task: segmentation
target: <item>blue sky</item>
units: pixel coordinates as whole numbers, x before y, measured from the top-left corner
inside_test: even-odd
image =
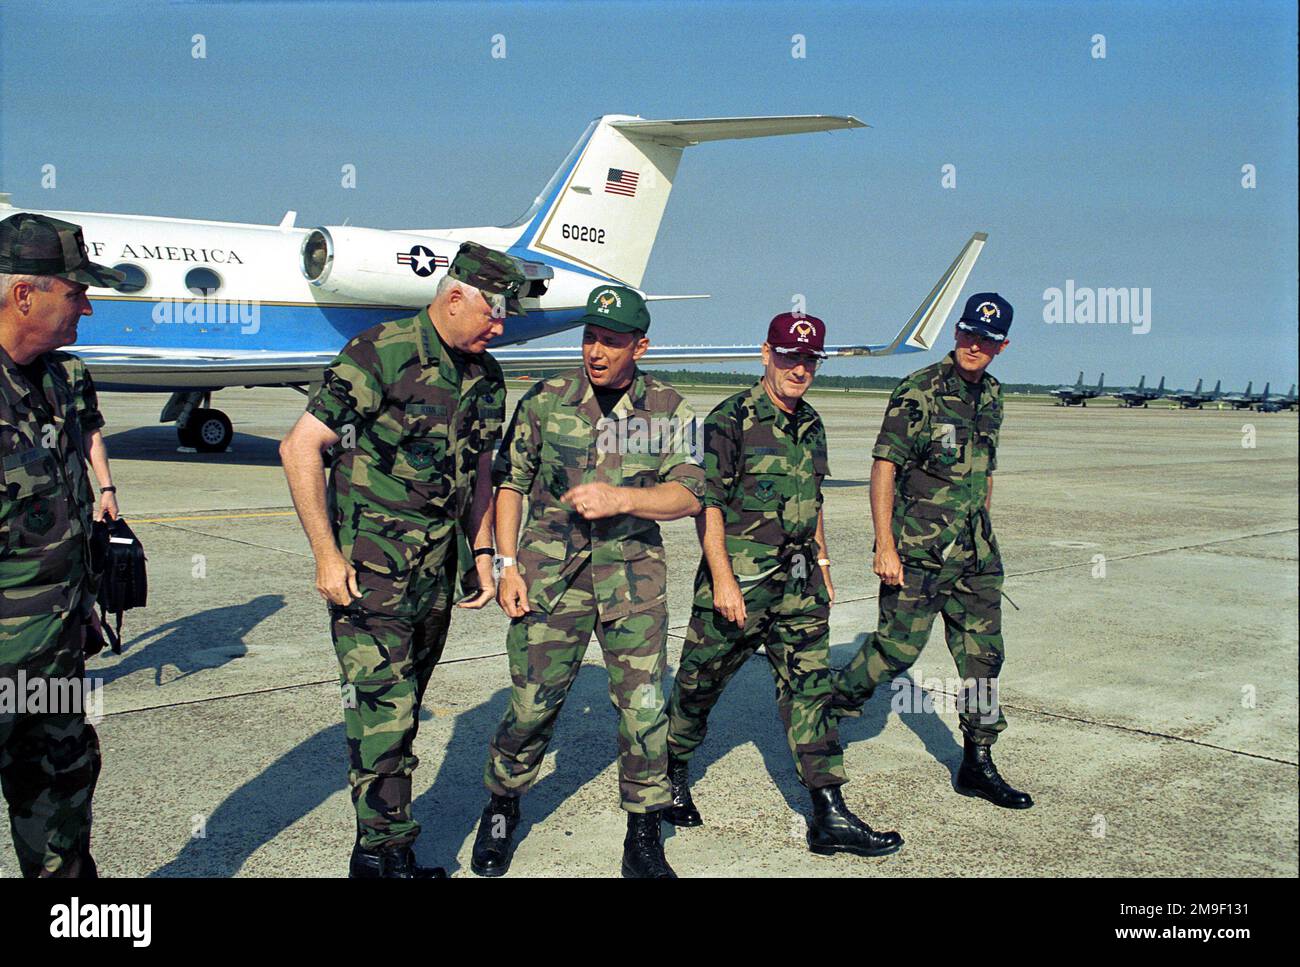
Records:
[[[412,3],[15,4],[0,9],[0,185],[21,206],[274,222],[293,207],[301,225],[349,223],[390,228],[505,223],[523,211],[594,115],[624,111],[649,118],[812,113],[853,114],[873,126],[865,131],[700,145],[684,157],[644,284],[650,292],[710,292],[711,301],[656,306],[653,336],[662,343],[759,340],[767,320],[802,292],[839,343],[892,337],[974,229],[991,235],[967,291],[996,288],[1017,308],[1011,347],[993,370],[1008,381],[1056,382],[1105,370],[1108,386],[1167,376],[1171,387],[1220,378],[1234,390],[1250,379],[1285,390],[1297,374],[1296,12],[1290,3],[948,4]],[[1043,319],[1044,291],[1071,278],[1077,286],[1150,288],[1151,327],[1048,325]],[[827,372],[902,375],[923,357],[830,363]],[[57,164],[57,189],[41,189],[41,165]],[[339,187],[343,163],[357,165],[357,189]],[[506,35],[507,57],[491,58],[492,35]],[[944,164],[956,165],[957,188],[940,186]],[[195,33],[206,36],[207,59],[190,56]],[[806,37],[806,58],[791,58],[792,35]],[[1091,57],[1093,34],[1105,35],[1106,59]],[[1244,164],[1255,165],[1257,188],[1241,187]]]

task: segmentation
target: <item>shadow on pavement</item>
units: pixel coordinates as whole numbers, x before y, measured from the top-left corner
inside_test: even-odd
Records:
[[[928,753],[938,762],[948,768],[954,781],[961,762],[963,751],[950,726],[935,712],[914,711],[898,715],[899,720],[920,739]],[[878,688],[873,696],[864,704],[862,717],[841,719],[840,736],[843,745],[875,738],[883,731],[891,711],[891,702],[897,691],[891,685],[909,689],[917,686],[910,673],[904,673],[893,682]],[[859,634],[850,646],[833,649],[832,664],[839,667],[846,663],[861,647],[867,635]],[[942,708],[946,695],[927,691],[923,693],[932,699],[936,708]]]
[[[691,761],[691,779],[693,785],[705,776],[709,767],[738,746],[752,741],[762,756],[766,770],[793,812],[807,816],[811,809],[809,795],[797,778],[794,764],[776,708],[775,688],[766,656],[760,653],[751,658],[731,681],[709,719],[709,734]],[[955,776],[963,753],[948,724],[934,713],[909,713],[898,717],[921,740],[928,753]],[[840,739],[843,746],[877,737],[882,732],[890,714],[893,690],[885,685],[864,706],[862,717],[841,719]],[[849,772],[846,799],[851,808],[858,808],[865,801],[870,802],[871,776]],[[833,648],[832,665],[839,668],[859,649],[866,635],[859,635],[852,644]],[[694,798],[707,823],[708,799],[697,792]],[[912,680],[906,674],[899,679],[900,685],[911,688]],[[935,702],[941,702],[945,696],[934,695]],[[744,789],[730,791],[743,797]]]
[[[123,643],[123,655],[113,665],[105,662],[117,657],[107,650],[87,662],[87,674],[107,684],[146,668],[154,670],[154,685],[163,686],[162,675],[167,665],[176,668],[180,678],[200,671],[218,668],[247,654],[248,649],[245,638],[259,623],[285,606],[283,595],[260,595],[244,604],[211,609],[160,625]],[[133,616],[127,613],[124,626],[128,628]]]
[[[137,427],[108,435],[105,441],[112,458],[116,460],[160,460],[172,463],[193,463],[218,466],[223,465],[280,466],[279,438],[257,436],[235,430],[229,450],[223,453],[180,452],[175,429],[170,423],[157,426]]]
[[[501,688],[488,701],[456,718],[454,730],[432,786],[414,803],[414,816],[422,825],[419,850],[425,861],[457,870],[456,855],[467,838],[473,836],[489,794],[482,780],[490,741],[497,728],[509,697],[509,688]],[[513,841],[520,844],[535,824],[543,822],[571,796],[611,765],[617,757],[617,719],[609,698],[607,673],[602,666],[582,665],[561,711],[547,755],[555,757],[554,770],[542,776],[521,799],[521,819]],[[620,809],[616,777],[609,777],[607,800],[610,811]],[[610,864],[617,864],[619,856],[610,856]]]
[[[191,839],[174,859],[150,875],[157,877],[181,876],[228,877],[236,875],[253,853],[348,786],[344,729],[341,722],[315,734],[284,754],[256,777],[233,792],[207,818],[204,838]],[[455,857],[467,837],[472,836],[488,794],[481,780],[489,743],[508,700],[509,688],[500,688],[490,699],[455,716],[453,731],[430,788],[414,800],[412,813],[423,829],[415,846],[422,862],[457,869]],[[516,836],[516,843],[576,791],[608,767],[616,755],[616,720],[608,698],[607,675],[602,667],[584,666],[578,675],[556,728],[551,748],[558,758],[556,770],[536,783],[523,801],[524,815]],[[610,782],[610,809],[618,808],[616,783]],[[424,768],[429,768],[426,740],[417,736],[416,752],[426,749]],[[338,856],[339,875],[346,873],[346,851]],[[437,674],[435,670],[429,699],[436,702]],[[422,723],[432,718],[426,708],[421,715]]]
[[[347,764],[342,722],[316,733],[283,755],[263,772],[228,796],[207,819],[205,838],[192,839],[173,860],[154,872],[153,876],[235,876],[252,854],[346,787]],[[413,802],[413,814],[423,829],[416,845],[421,862],[458,870],[456,855],[474,834],[488,795],[482,779],[488,744],[506,707],[510,688],[502,686],[485,701],[456,715],[446,748],[435,766],[423,738],[417,739],[416,750],[425,749],[423,768],[436,768],[430,787]],[[524,796],[516,844],[615,761],[617,718],[609,702],[607,673],[599,665],[583,665],[560,714],[548,754],[556,755],[554,767]],[[708,736],[692,761],[692,782],[696,782],[733,749],[752,742],[762,756],[767,773],[795,814],[808,814],[808,796],[798,780],[775,704],[775,690],[765,655],[756,655],[736,674],[710,718]],[[935,759],[955,772],[962,753],[948,725],[935,714],[909,714],[901,717]],[[874,738],[883,730],[890,711],[890,690],[881,688],[865,708],[863,716],[841,725],[841,737],[845,744]],[[608,809],[619,809],[616,778],[609,777]],[[697,803],[708,822],[709,796],[697,794]],[[336,866],[341,876],[346,869],[347,855],[341,852]],[[870,776],[849,776],[868,790]],[[747,792],[742,786],[728,794],[743,798]],[[429,700],[436,703],[437,671]],[[664,824],[665,837],[675,835],[672,827]],[[864,797],[850,794],[851,807]],[[613,869],[618,855],[609,856]]]
[[[152,873],[151,877],[234,877],[253,853],[323,803],[331,795],[346,787],[347,768],[344,726],[340,723],[320,731],[282,756],[252,780],[234,791],[207,817],[203,837],[190,839],[174,859]],[[347,854],[339,856],[337,865],[341,876],[347,872]]]

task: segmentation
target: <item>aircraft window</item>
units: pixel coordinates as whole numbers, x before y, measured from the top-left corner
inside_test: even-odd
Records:
[[[187,289],[192,293],[198,296],[209,296],[213,294],[220,288],[222,281],[219,275],[214,271],[205,267],[196,267],[187,273],[184,280]]]
[[[149,284],[149,278],[145,271],[140,267],[131,263],[119,263],[113,267],[127,277],[118,291],[129,293],[141,291]]]

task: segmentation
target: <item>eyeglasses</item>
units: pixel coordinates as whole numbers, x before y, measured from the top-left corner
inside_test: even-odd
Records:
[[[801,364],[810,370],[816,369],[821,360],[818,356],[807,355],[802,353],[792,354],[773,352],[773,357],[779,367],[786,368],[792,368]]]
[[[1002,345],[1004,340],[1001,338],[981,335],[964,330],[958,330],[958,339],[963,340],[969,344],[976,344],[982,349],[990,352]]]

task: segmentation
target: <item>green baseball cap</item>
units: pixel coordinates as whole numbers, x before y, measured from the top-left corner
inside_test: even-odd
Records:
[[[626,287],[615,285],[607,285],[594,288],[588,296],[586,313],[580,321],[584,324],[596,325],[617,332],[647,333],[650,323],[650,317],[643,298],[638,292]]]
[[[21,212],[0,221],[0,273],[39,276],[53,276],[89,286],[119,289],[125,281],[123,273],[90,260],[80,226],[47,216]]]
[[[512,257],[474,242],[465,242],[461,246],[448,269],[449,276],[483,291],[505,295],[507,315],[526,315],[518,299],[525,282],[524,274]]]

